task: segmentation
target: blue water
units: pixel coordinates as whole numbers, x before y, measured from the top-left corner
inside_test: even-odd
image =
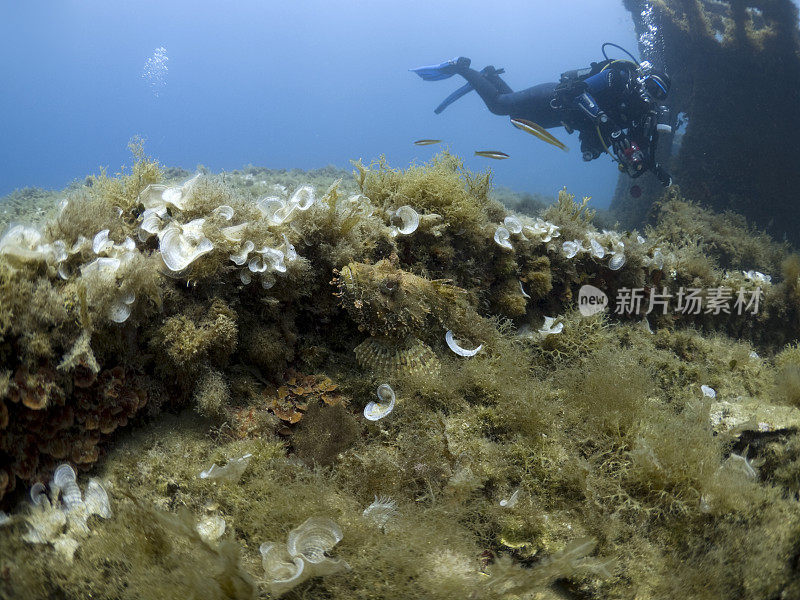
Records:
[[[558,78],[560,73],[601,59],[600,46],[606,40],[637,50],[632,21],[620,2],[591,0],[556,3],[515,0],[500,2],[410,0],[361,2],[240,0],[234,3],[139,0],[125,3],[96,0],[56,0],[20,3],[0,0],[0,41],[2,45],[0,111],[0,195],[28,185],[59,188],[106,165],[112,173],[131,160],[125,145],[134,134],[146,138],[146,150],[167,165],[231,170],[249,163],[274,168],[348,167],[350,159],[372,160],[384,153],[394,167],[428,159],[437,147],[415,147],[411,141],[421,137],[441,138],[476,171],[491,165],[497,184],[550,195],[564,185],[577,194],[593,196],[595,207],[608,205],[618,176],[615,166],[607,156],[587,165],[581,161],[577,134],[568,137],[562,128],[552,131],[572,148],[568,155],[513,128],[505,117],[492,116],[473,92],[437,116],[432,109],[464,81],[457,77],[442,82],[424,82],[407,69],[463,55],[472,58],[475,69],[490,64],[507,69],[504,77],[514,90]],[[168,71],[158,92],[142,75],[146,62],[160,46],[166,48]],[[475,149],[500,149],[513,157],[500,163],[471,156]]]

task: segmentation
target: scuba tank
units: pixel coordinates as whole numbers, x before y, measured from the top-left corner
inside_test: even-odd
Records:
[[[593,73],[594,62],[592,67],[577,69],[570,70],[565,72],[560,75],[560,84],[570,83],[576,81],[581,81],[585,79]]]

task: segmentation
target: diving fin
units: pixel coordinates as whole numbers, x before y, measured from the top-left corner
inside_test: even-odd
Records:
[[[474,89],[470,83],[468,83],[455,91],[437,106],[434,112],[438,115],[445,110],[448,106]],[[503,87],[509,87],[499,77],[500,74],[504,73],[504,69],[496,69],[490,66],[486,66],[481,72],[488,79],[503,93],[507,92]]]
[[[469,59],[459,58],[455,58],[448,61],[443,62],[437,65],[426,66],[409,69],[419,75],[424,81],[437,81],[449,78],[457,73],[457,67],[459,63],[469,65]]]
[[[451,94],[434,109],[435,114],[439,114],[447,108],[451,104],[468,93],[474,89],[470,83],[466,83],[466,84],[459,88]]]

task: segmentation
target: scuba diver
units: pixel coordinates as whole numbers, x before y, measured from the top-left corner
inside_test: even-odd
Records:
[[[569,134],[578,130],[583,160],[592,161],[605,152],[617,162],[620,170],[634,179],[651,170],[665,187],[671,185],[672,178],[655,160],[659,132],[671,132],[668,108],[659,104],[666,98],[670,88],[670,78],[664,73],[654,71],[648,62],[639,63],[630,53],[616,44],[604,43],[602,49],[604,60],[587,68],[568,71],[562,74],[558,83],[545,83],[514,92],[500,76],[505,70],[488,66],[479,71],[470,68],[470,59],[461,57],[436,65],[413,69],[423,80],[434,81],[460,75],[468,82],[442,102],[434,111],[438,114],[455,101],[474,89],[493,114],[510,116],[515,125],[558,147],[567,148],[543,129],[563,126]],[[619,48],[634,60],[610,59],[606,53],[606,45]]]

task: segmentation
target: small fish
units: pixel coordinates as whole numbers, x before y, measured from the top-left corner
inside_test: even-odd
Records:
[[[438,139],[420,139],[413,142],[415,145],[422,146],[432,145],[437,144],[442,142],[442,140]]]
[[[479,156],[493,159],[498,160],[502,160],[510,158],[510,156],[504,152],[491,150],[481,150],[479,151],[475,151],[475,156]]]
[[[639,198],[642,194],[642,190],[640,186],[638,185],[634,185],[629,189],[631,197],[635,198]]]
[[[566,152],[570,151],[568,147],[539,125],[526,119],[516,118],[512,118],[511,123],[516,127]]]

